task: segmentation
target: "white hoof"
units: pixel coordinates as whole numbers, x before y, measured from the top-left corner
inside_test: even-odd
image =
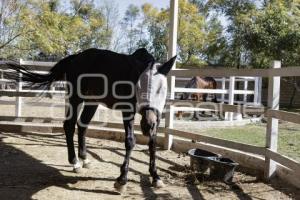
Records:
[[[73,166],[73,171],[76,173],[80,173],[81,172],[81,168],[82,168],[80,163],[78,160]]]
[[[153,183],[153,187],[157,188],[161,188],[165,187],[165,185],[162,180],[158,180],[154,182]]]
[[[90,160],[86,159],[81,162],[83,162],[83,166],[81,167],[88,169],[92,168],[91,167],[91,163],[92,164]]]
[[[114,188],[117,189],[115,190],[121,194],[123,194],[126,190],[126,183],[125,185],[121,185],[117,180],[114,184]]]

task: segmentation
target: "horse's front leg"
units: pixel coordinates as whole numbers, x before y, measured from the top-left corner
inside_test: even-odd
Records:
[[[165,186],[164,185],[163,181],[162,181],[157,173],[156,164],[156,134],[150,136],[149,143],[149,149],[150,157],[149,170],[150,174],[152,177],[152,185],[157,188],[161,188]]]
[[[120,169],[121,174],[120,175],[117,179],[114,185],[115,188],[122,193],[126,188],[126,184],[128,180],[127,177],[127,176],[129,169],[129,162],[131,154],[136,142],[134,134],[134,128],[133,130],[134,122],[134,113],[123,113],[123,121],[126,135],[125,138],[125,144],[126,152],[125,156],[124,161]]]

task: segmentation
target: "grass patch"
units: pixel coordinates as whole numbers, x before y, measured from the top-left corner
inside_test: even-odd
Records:
[[[300,113],[300,107],[280,107],[280,111],[281,110],[289,112]]]
[[[208,136],[229,140],[258,146],[265,147],[266,128],[266,124],[258,123],[260,124],[241,126],[243,127],[221,128],[213,128],[202,130],[201,133]],[[280,123],[279,128],[278,152],[284,155],[294,159],[300,161],[300,125],[289,123]],[[190,130],[189,131],[197,133],[198,130]]]

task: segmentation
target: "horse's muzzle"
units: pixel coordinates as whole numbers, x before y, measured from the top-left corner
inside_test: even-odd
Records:
[[[142,118],[140,123],[143,135],[146,136],[151,136],[155,134],[156,132],[157,123],[158,119],[156,114],[155,111],[154,111],[150,109],[146,109],[148,110],[144,110],[141,114],[142,114]]]

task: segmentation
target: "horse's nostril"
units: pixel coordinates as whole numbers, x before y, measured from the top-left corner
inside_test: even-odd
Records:
[[[155,126],[155,123],[147,123],[146,127],[148,127],[145,129],[149,130],[153,130]]]
[[[146,110],[142,113],[141,126],[142,130],[144,135],[152,135],[155,130],[157,123],[157,118],[156,114],[153,110],[149,109],[150,110]]]
[[[155,127],[156,125],[156,123],[152,123],[151,127],[152,131]]]
[[[156,123],[149,121],[147,122],[141,123],[142,130],[143,134],[144,135],[148,136],[151,135],[155,128],[156,124]]]

